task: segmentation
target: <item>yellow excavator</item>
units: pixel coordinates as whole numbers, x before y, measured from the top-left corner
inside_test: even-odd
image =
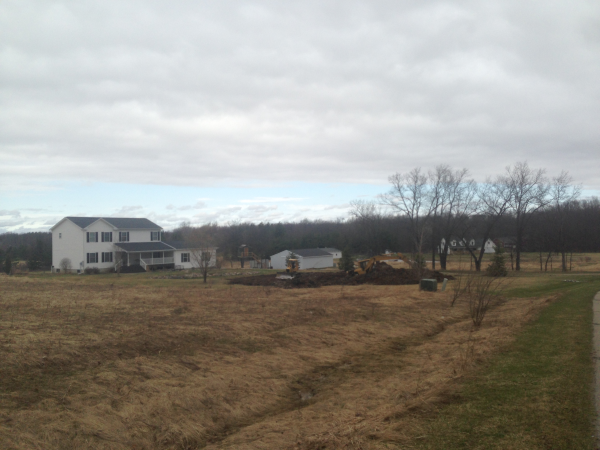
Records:
[[[299,268],[299,263],[298,259],[289,259],[287,263],[286,272],[288,274],[292,274],[298,272]]]
[[[396,260],[400,259],[404,260],[404,256],[400,253],[390,253],[392,254],[377,255],[367,259],[356,261],[355,264],[354,270],[348,272],[352,275],[365,274],[371,272],[376,262],[390,260]]]

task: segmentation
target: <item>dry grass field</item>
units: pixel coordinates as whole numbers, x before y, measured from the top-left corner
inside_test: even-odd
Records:
[[[128,275],[0,277],[0,447],[19,449],[152,449],[156,448],[305,449],[343,448],[368,449],[411,447],[423,429],[422,420],[452,401],[463,379],[506,343],[556,297],[552,294],[529,298],[508,298],[491,310],[480,328],[474,329],[464,300],[450,306],[451,291],[431,293],[420,292],[417,286],[353,286],[295,290],[227,285],[221,277],[213,277],[206,286],[199,280],[152,279],[149,273]],[[513,288],[544,283],[543,276],[511,278]]]

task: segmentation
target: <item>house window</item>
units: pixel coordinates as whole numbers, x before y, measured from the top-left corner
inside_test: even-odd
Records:
[[[112,232],[102,232],[101,234],[101,238],[102,242],[112,242]]]
[[[182,253],[181,256],[181,263],[190,262],[190,253]]]
[[[62,239],[62,233],[59,233],[59,239]]]
[[[87,232],[87,242],[98,242],[98,232]]]
[[[87,253],[87,263],[89,264],[94,263],[98,263],[98,254],[97,252],[95,253]]]
[[[113,252],[102,252],[102,262],[105,263],[112,263],[113,261]]]
[[[119,241],[122,242],[128,242],[129,240],[129,232],[119,232]]]
[[[160,232],[158,231],[152,231],[151,234],[151,241],[159,241],[160,239]]]

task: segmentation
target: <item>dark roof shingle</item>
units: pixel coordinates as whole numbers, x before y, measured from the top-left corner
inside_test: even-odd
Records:
[[[102,217],[66,217],[81,228],[85,228],[101,218],[115,227],[119,229],[161,229],[163,228],[145,218],[124,218]]]
[[[77,225],[82,228],[84,228],[88,226],[99,219],[98,217],[67,217],[67,220],[68,219]]]

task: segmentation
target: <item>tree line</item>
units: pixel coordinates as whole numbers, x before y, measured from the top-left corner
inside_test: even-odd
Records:
[[[29,233],[8,233],[0,234],[0,269],[8,273],[12,264],[18,261],[25,262],[30,270],[38,270],[43,269],[48,270],[51,266],[52,260],[51,233],[47,232],[33,232]]]
[[[574,252],[600,252],[600,202],[598,198],[580,199],[581,189],[566,172],[548,177],[545,170],[532,168],[524,161],[508,167],[499,175],[477,183],[466,169],[454,169],[446,165],[440,165],[427,172],[419,168],[389,176],[389,191],[371,201],[353,200],[348,216],[337,220],[303,220],[298,222],[268,223],[231,222],[224,224],[210,223],[197,227],[185,222],[175,229],[164,233],[164,240],[185,240],[201,236],[206,243],[218,247],[218,254],[226,259],[235,260],[240,244],[248,245],[254,253],[265,259],[280,251],[305,248],[334,247],[356,255],[369,256],[389,250],[410,254],[414,259],[427,258],[445,270],[449,244],[452,238],[485,240],[509,237],[515,241],[515,269],[520,270],[522,252],[537,252],[544,261],[552,254],[560,254],[561,266],[566,271],[568,254]],[[49,268],[51,264],[51,233],[0,234],[0,261],[5,261],[6,257],[27,262],[36,268]],[[477,270],[481,270],[484,248],[468,248]]]

